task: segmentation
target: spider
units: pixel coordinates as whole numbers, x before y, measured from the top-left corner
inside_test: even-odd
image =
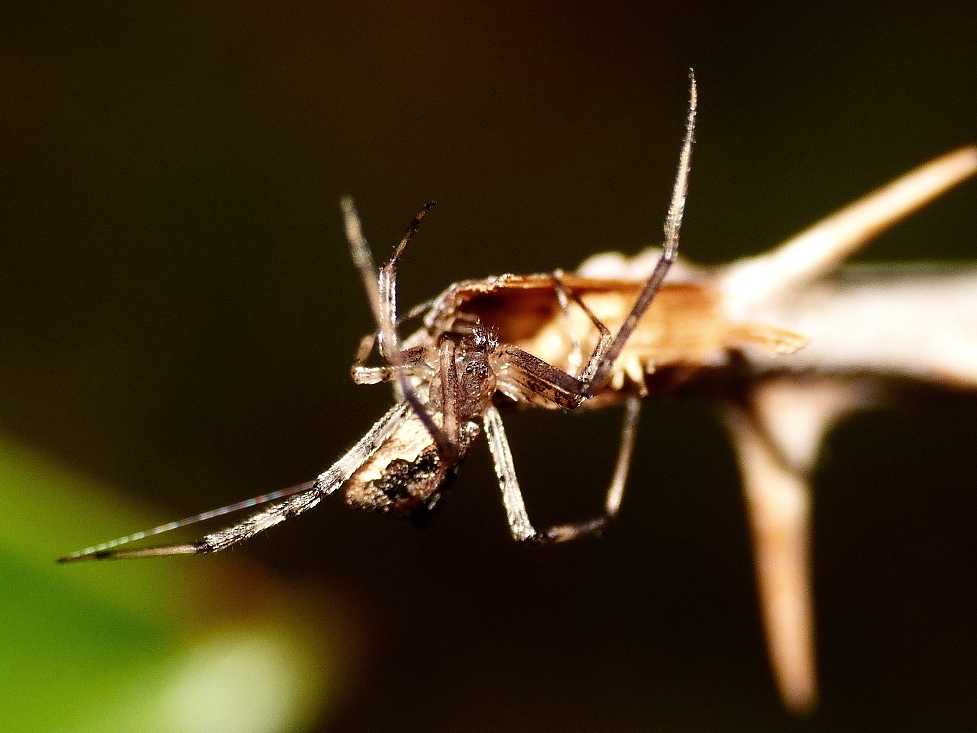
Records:
[[[614,336],[575,292],[563,285],[561,272],[553,273],[549,283],[567,317],[572,303],[583,312],[600,335],[580,373],[567,372],[515,345],[504,342],[477,317],[460,317],[434,336],[404,347],[398,336],[396,285],[398,262],[434,203],[429,201],[416,215],[378,275],[352,198],[343,198],[341,206],[353,261],[362,278],[378,329],[362,339],[351,370],[355,382],[365,384],[392,381],[401,398],[348,452],[313,481],[209,511],[72,553],[58,560],[66,561],[208,553],[224,550],[310,509],[341,488],[346,504],[361,509],[418,517],[432,510],[476,438],[484,432],[491,453],[511,534],[519,542],[549,543],[570,540],[600,531],[619,510],[633,447],[640,394],[628,394],[619,453],[607,493],[603,516],[537,531],[527,514],[497,402],[506,399],[545,408],[571,410],[614,389],[611,381],[614,365],[659,290],[677,255],[688,184],[697,106],[697,85],[690,70],[689,103],[679,165],[665,222],[662,253]],[[281,499],[235,524],[192,541],[133,549],[115,549],[123,545],[193,523]],[[365,362],[375,345],[385,365],[368,367]]]

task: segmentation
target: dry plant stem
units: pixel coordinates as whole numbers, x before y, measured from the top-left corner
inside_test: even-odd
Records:
[[[977,386],[977,267],[972,264],[932,263],[905,265],[859,265],[843,268],[837,275],[818,281],[754,310],[757,317],[803,333],[811,339],[807,347],[788,360],[771,358],[762,353],[751,354],[751,362],[757,370],[811,372],[822,374],[871,373],[924,380],[939,384],[951,383],[968,389]]]
[[[787,361],[756,351],[749,353],[754,367],[776,371],[786,368],[825,374],[883,372],[977,384],[977,278],[977,272],[904,271],[894,279],[892,268],[866,268],[828,282],[814,282],[878,233],[977,171],[977,148],[965,147],[925,164],[809,228],[767,254],[734,263],[719,271],[718,282],[731,316],[778,324],[810,337],[809,346]],[[774,677],[786,706],[797,713],[812,710],[817,696],[809,557],[811,503],[809,478],[824,432],[839,415],[874,398],[854,382],[795,380],[762,381],[753,391],[750,408],[729,407],[727,419],[739,460],[756,556],[758,586]]]
[[[846,413],[879,401],[881,394],[870,380],[842,380],[810,376],[799,380],[795,377],[768,378],[759,383],[744,403],[728,404],[724,415],[737,454],[751,530],[759,594],[771,664],[777,685],[786,706],[799,714],[812,710],[817,697],[812,589],[809,558],[811,543],[811,477],[825,433]]]
[[[738,408],[730,408],[727,417],[742,473],[744,494],[750,521],[759,593],[771,662],[778,688],[786,706],[794,712],[802,713],[814,708],[817,695],[814,652],[812,600],[809,567],[810,511],[811,499],[805,477],[786,466],[749,416]]]
[[[767,301],[779,294],[794,292],[799,286],[823,275],[879,233],[977,172],[977,146],[968,146],[949,153],[926,163],[822,220],[763,255],[739,260],[720,271],[719,283],[728,303],[742,309]]]

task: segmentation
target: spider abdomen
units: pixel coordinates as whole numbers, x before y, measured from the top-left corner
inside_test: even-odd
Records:
[[[448,480],[453,475],[456,462],[447,465],[442,459],[432,438],[415,414],[410,413],[370,460],[352,475],[341,491],[347,505],[362,510],[406,516],[413,516],[431,509],[437,503]],[[463,438],[459,447],[462,457],[478,430],[476,424],[468,422],[462,431]]]

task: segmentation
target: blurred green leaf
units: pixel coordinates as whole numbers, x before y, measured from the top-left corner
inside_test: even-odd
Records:
[[[231,624],[216,617],[213,610],[230,581],[201,566],[188,574],[185,562],[132,562],[55,565],[54,558],[66,550],[154,522],[146,513],[94,482],[83,478],[11,440],[0,437],[0,495],[7,515],[0,527],[0,646],[4,651],[4,664],[0,666],[0,690],[4,690],[4,731],[271,731],[300,729],[317,715],[331,685],[329,651],[319,638],[309,638],[297,620],[312,612],[292,595],[275,591],[276,605]]]

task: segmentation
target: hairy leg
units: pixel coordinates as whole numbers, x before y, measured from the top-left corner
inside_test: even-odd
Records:
[[[351,369],[351,375],[354,382],[359,385],[366,384],[375,384],[381,382],[390,382],[393,389],[394,401],[399,402],[404,400],[404,396],[400,388],[396,370],[392,367],[367,367],[366,362],[379,337],[379,330],[362,336]],[[415,318],[424,316],[429,312],[433,302],[429,300],[412,307],[408,312],[397,319],[397,326]],[[415,359],[413,349],[425,350],[423,346],[408,346],[402,350],[402,359],[405,367],[412,367]],[[416,369],[408,369],[408,374],[416,373]]]
[[[353,382],[359,385],[370,384],[399,380],[400,373],[404,373],[408,376],[424,371],[431,371],[424,359],[427,351],[426,347],[417,347],[403,350],[400,356],[401,364],[397,367],[387,365],[375,367],[365,366],[366,359],[373,346],[373,335],[367,335],[362,339],[350,371]]]
[[[598,343],[579,377],[583,382],[589,383],[603,359],[608,347],[611,337],[609,331],[603,322],[597,317],[580,297],[564,285],[562,278],[563,272],[558,270],[553,273],[554,286],[557,297],[564,319],[568,322],[569,310],[569,304],[571,300],[581,308],[591,321],[600,334]],[[570,367],[572,371],[576,371],[582,358],[581,348],[579,340],[571,330],[570,335],[571,342]]]
[[[344,197],[341,202],[347,236],[353,260],[361,274],[378,327],[380,352],[394,371],[400,391],[420,419],[436,444],[440,455],[446,460],[453,460],[457,452],[456,447],[438,426],[411,384],[406,373],[402,369],[400,348],[396,325],[396,267],[402,253],[419,228],[421,221],[433,206],[433,202],[429,202],[415,215],[389,260],[380,271],[379,276],[375,279],[373,262],[354,203],[350,197]]]
[[[211,553],[223,550],[247,540],[259,533],[315,507],[321,500],[341,487],[357,469],[374,454],[398,427],[411,409],[405,401],[392,408],[340,459],[311,483],[200,514],[193,517],[98,545],[60,558],[60,562],[87,560],[119,559],[170,555]],[[270,501],[269,497],[287,496],[292,491],[296,492],[289,498],[251,515],[236,524],[208,534],[190,543],[179,543],[127,550],[114,549],[134,541],[239,509]]]
[[[514,539],[518,541],[551,542],[564,542],[600,532],[618,512],[631,461],[639,414],[640,400],[636,395],[627,399],[619,452],[605,501],[605,509],[602,515],[590,520],[555,526],[540,532],[534,528],[526,510],[504,428],[497,408],[491,406],[486,410],[483,420],[486,436],[493,459],[510,530]]]
[[[586,396],[592,396],[604,386],[610,377],[613,365],[641,318],[649,307],[677,256],[679,245],[679,237],[686,199],[697,108],[697,89],[694,75],[690,69],[690,92],[685,134],[677,173],[673,188],[670,206],[664,225],[664,238],[662,255],[638,296],[632,309],[620,327],[613,341],[594,371],[593,377],[588,386]]]

